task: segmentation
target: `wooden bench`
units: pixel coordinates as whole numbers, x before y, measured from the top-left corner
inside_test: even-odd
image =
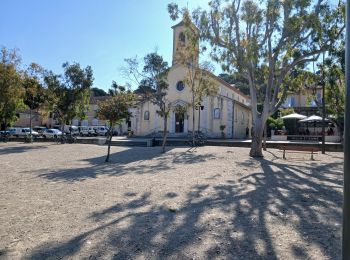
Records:
[[[311,160],[314,160],[314,156],[313,158],[314,153],[316,153],[320,151],[320,149],[316,147],[312,146],[308,146],[284,145],[286,146],[281,146],[277,149],[283,150],[283,159],[286,159],[285,155],[286,151],[292,151],[295,153],[308,153],[308,151],[311,155]]]

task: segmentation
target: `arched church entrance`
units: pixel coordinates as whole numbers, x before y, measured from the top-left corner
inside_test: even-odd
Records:
[[[184,113],[179,112],[175,112],[175,133],[183,133],[184,131]]]

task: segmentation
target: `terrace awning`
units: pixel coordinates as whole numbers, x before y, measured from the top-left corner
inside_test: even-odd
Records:
[[[305,119],[308,117],[297,113],[293,113],[282,117],[280,118],[284,119]]]
[[[322,121],[322,117],[316,115],[312,115],[312,116],[306,118],[299,121],[300,122],[313,122]],[[329,119],[325,118],[325,121],[329,121]]]

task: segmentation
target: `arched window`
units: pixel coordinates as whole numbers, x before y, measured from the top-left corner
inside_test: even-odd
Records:
[[[184,32],[180,32],[179,36],[179,40],[180,44],[183,44],[184,46],[186,39]]]
[[[149,111],[145,111],[144,114],[144,120],[149,120]]]
[[[243,110],[241,113],[241,122],[243,125],[245,117]]]
[[[178,91],[183,91],[185,87],[184,83],[182,82],[184,81],[179,81],[178,83],[177,81],[176,88]]]
[[[214,119],[220,119],[220,109],[219,108],[215,108],[213,112],[214,116]]]

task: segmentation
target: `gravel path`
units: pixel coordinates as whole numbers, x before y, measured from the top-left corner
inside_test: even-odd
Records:
[[[160,154],[160,147],[142,148],[112,147],[112,163],[104,164],[105,146],[75,144],[62,145],[42,143],[26,144],[8,143],[0,145],[0,259],[318,259],[340,259],[341,212],[342,194],[342,171],[343,153],[317,154],[314,161],[310,161],[308,154],[287,154],[288,160],[282,160],[280,151],[271,149],[265,154],[265,158],[257,160],[249,157],[247,148],[224,147],[202,147],[192,150],[185,148],[172,148],[165,154]]]

